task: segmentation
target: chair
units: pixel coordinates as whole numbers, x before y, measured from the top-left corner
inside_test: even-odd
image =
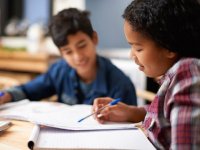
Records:
[[[151,102],[152,102],[156,94],[152,92],[145,90],[141,90],[137,89],[136,92],[137,97],[148,101]]]
[[[20,83],[17,79],[9,77],[4,76],[0,76],[0,89],[4,89],[14,86],[21,84]]]

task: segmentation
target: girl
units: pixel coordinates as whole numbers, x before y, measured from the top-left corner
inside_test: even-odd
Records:
[[[143,72],[149,77],[155,78],[159,77],[159,81],[160,87],[153,102],[148,107],[139,107],[127,105],[123,103],[119,103],[114,106],[108,107],[94,116],[100,123],[107,121],[123,121],[138,122],[143,121],[143,126],[149,138],[157,149],[200,149],[200,55],[198,51],[200,50],[200,5],[197,0],[134,0],[125,10],[123,15],[124,21],[124,31],[126,39],[131,46],[131,57]],[[113,99],[106,97],[108,98],[99,98],[95,100],[93,107],[93,111],[98,111],[98,109],[110,102]]]

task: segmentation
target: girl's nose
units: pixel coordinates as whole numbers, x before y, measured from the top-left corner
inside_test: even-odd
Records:
[[[134,60],[136,59],[136,55],[134,53],[132,49],[130,52],[130,57],[133,61]]]

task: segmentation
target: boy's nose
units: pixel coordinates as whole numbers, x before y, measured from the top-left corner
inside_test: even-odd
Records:
[[[75,61],[78,61],[79,62],[83,60],[84,56],[82,53],[78,52],[76,53],[75,53],[74,57]]]

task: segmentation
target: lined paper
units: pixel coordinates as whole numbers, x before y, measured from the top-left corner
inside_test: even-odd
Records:
[[[96,131],[70,131],[58,129],[48,128],[42,128],[38,139],[36,144],[34,148],[36,150],[53,150],[58,149],[56,150],[77,149],[99,149],[104,150],[102,149],[131,150],[135,149],[140,150],[156,150],[153,146],[148,140],[141,130],[137,129],[118,130]]]

